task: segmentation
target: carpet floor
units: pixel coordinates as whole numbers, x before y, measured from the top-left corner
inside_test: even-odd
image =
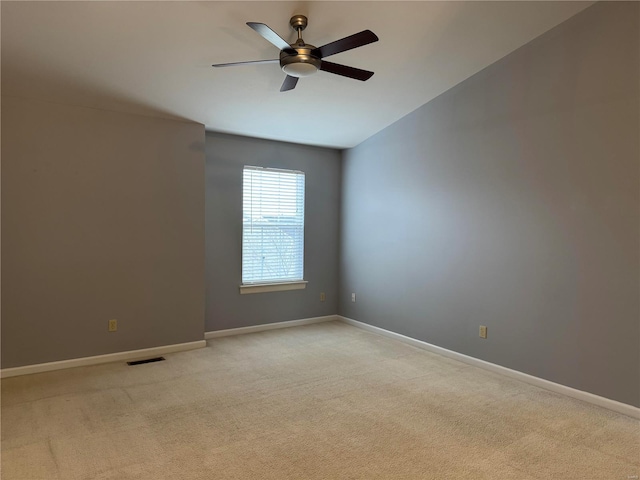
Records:
[[[166,361],[135,366],[116,363],[3,379],[1,395],[1,476],[2,480],[250,479],[551,479],[626,480],[640,475],[640,421],[385,338],[337,321],[209,340],[207,348],[167,355]]]

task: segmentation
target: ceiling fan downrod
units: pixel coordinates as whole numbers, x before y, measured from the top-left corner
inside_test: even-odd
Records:
[[[297,43],[304,45],[304,41],[303,41],[301,32],[307,27],[308,21],[307,17],[303,15],[294,15],[290,20],[290,25],[293,29],[297,31],[298,37]]]

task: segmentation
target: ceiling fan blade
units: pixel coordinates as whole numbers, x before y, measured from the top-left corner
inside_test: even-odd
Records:
[[[374,33],[369,30],[366,30],[355,34],[317,48],[312,51],[312,54],[321,58],[327,57],[339,53],[378,41],[379,39]]]
[[[288,91],[294,89],[299,79],[298,77],[294,77],[289,75],[287,75],[280,89],[280,92]]]
[[[269,27],[266,24],[253,22],[247,22],[246,24],[255,31],[268,41],[274,45],[278,48],[288,53],[295,54],[297,53],[291,46],[274,31]]]
[[[320,68],[320,70],[354,79],[364,81],[368,80],[372,75],[373,77],[374,72],[368,71],[326,61],[322,61]]]
[[[236,66],[241,65],[258,64],[279,63],[279,59],[271,59],[269,60],[259,60],[253,61],[237,62],[231,63],[213,64],[212,67],[221,67]]]

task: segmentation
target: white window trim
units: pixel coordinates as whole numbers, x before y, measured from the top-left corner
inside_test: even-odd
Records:
[[[308,282],[303,280],[301,281],[275,283],[253,284],[243,284],[239,286],[240,294],[250,294],[283,291],[305,289]]]

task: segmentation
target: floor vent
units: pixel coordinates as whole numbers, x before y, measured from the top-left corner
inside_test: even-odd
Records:
[[[135,361],[126,362],[130,366],[156,362],[163,361],[166,359],[163,357],[156,357],[154,358],[147,359]]]

